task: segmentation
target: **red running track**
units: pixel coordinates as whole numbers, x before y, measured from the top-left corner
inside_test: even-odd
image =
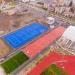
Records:
[[[53,52],[54,53],[49,54],[48,56],[43,59],[44,60],[40,62],[35,68],[30,71],[27,75],[40,75],[44,70],[50,66],[50,64],[52,64],[53,62],[57,62],[55,63],[60,67],[64,70],[64,71],[68,73],[68,75],[75,75],[75,59],[74,61],[75,57],[75,56],[70,56],[68,55],[63,57],[58,54]],[[59,62],[56,61],[61,61]],[[63,62],[63,60],[64,60],[64,61]]]
[[[40,62],[35,68],[30,71],[27,75],[40,75],[44,70],[50,66],[50,64],[51,64],[56,61],[61,60],[61,56],[56,53],[52,52],[54,53],[49,54],[48,56],[43,59],[44,60]]]
[[[70,75],[75,75],[75,56],[64,56],[64,58],[65,62],[58,63],[57,65],[60,67]]]
[[[63,34],[65,30],[65,28],[64,28],[60,26],[60,27],[57,28],[47,33],[43,36],[38,39],[23,49],[21,50],[26,54],[31,58],[32,58],[38,54],[39,53],[46,48],[51,44]]]

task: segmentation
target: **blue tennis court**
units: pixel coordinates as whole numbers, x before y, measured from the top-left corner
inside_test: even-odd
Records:
[[[3,35],[3,40],[9,45],[11,45],[9,46],[15,49],[19,48],[31,41],[39,36],[43,34],[47,31],[48,31],[48,27],[45,26],[39,23],[35,23],[37,22],[33,23],[29,25],[15,31],[4,36]]]

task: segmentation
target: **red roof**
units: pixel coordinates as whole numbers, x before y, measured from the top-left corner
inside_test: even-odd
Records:
[[[65,29],[64,28],[60,26],[60,27],[57,28],[47,33],[43,36],[32,43],[23,49],[21,50],[30,57],[32,58],[33,57],[39,53],[46,48],[51,44],[58,38],[62,35]]]
[[[61,59],[60,55],[59,55],[56,53],[52,53],[50,54],[46,57],[43,59],[44,60],[40,62],[35,68],[30,71],[27,75],[40,75],[46,68],[50,66],[50,64],[51,64],[55,61],[57,61]]]

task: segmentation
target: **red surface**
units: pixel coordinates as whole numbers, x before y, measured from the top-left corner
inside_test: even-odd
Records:
[[[64,56],[64,58],[65,62],[61,62],[57,64],[59,67],[63,68],[64,71],[68,72],[69,75],[75,75],[75,56]]]
[[[67,55],[68,56],[64,56],[64,60],[72,61],[75,62],[75,56],[71,56]]]
[[[75,56],[68,56],[70,55],[66,56],[63,57],[56,53],[51,53],[53,54],[50,54],[46,57],[43,59],[44,60],[40,62],[35,68],[30,71],[27,75],[40,75],[45,69],[49,67],[49,65],[53,63],[54,62],[66,72],[69,74],[67,75],[75,75],[75,59],[74,61],[75,57]]]
[[[46,48],[51,44],[58,38],[62,35],[65,29],[63,27],[59,27],[57,28],[52,31],[47,33],[43,36],[35,41],[31,44],[27,46],[27,47],[22,50],[22,51],[30,57],[32,58],[33,57],[39,53]]]
[[[49,66],[51,66],[49,65],[56,61],[61,60],[61,59],[60,55],[59,55],[55,53],[52,53],[50,54],[46,57],[45,57],[43,61],[38,64],[34,69],[30,71],[27,75],[39,75]]]
[[[68,75],[75,75],[75,62],[70,61],[66,60],[66,62],[57,63],[58,66],[61,67],[64,71],[68,73]]]

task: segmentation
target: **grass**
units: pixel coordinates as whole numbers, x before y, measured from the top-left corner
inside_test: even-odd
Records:
[[[4,68],[4,69],[7,74],[9,74],[15,70],[24,63],[29,59],[23,52],[20,52],[5,62],[0,65]]]
[[[62,71],[64,70],[58,67],[54,64],[52,64],[52,65],[48,67],[45,71],[40,74],[43,75],[68,75],[68,73],[67,73],[64,71]]]

